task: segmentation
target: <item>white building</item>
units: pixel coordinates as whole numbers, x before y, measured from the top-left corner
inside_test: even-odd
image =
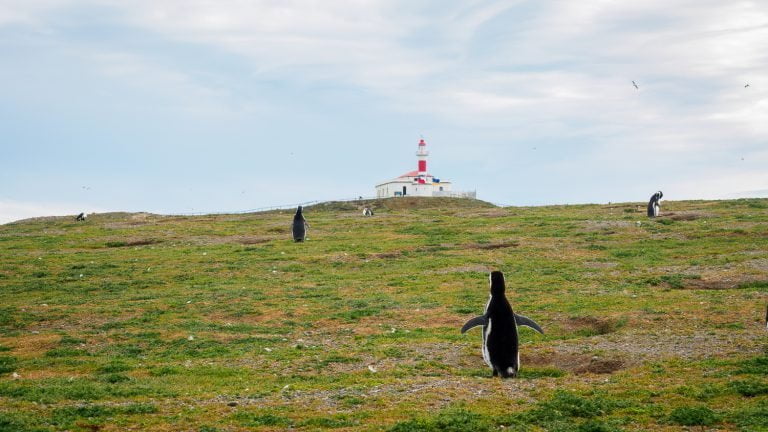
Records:
[[[408,196],[435,197],[439,196],[448,197],[458,197],[475,198],[475,192],[453,192],[451,182],[440,179],[427,172],[427,157],[429,153],[426,149],[426,142],[422,138],[418,144],[418,150],[416,154],[418,159],[418,170],[407,172],[392,180],[376,185],[376,194],[377,198],[381,198],[401,196]]]

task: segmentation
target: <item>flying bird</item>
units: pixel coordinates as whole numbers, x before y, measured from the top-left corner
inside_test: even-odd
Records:
[[[750,84],[748,83],[744,85],[744,88],[746,88],[750,86]]]
[[[634,79],[632,82],[633,86],[637,89],[639,89],[639,86],[635,83]]]

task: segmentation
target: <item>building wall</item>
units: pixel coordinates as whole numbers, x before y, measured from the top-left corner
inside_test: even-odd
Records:
[[[379,198],[383,198],[397,196],[396,192],[402,193],[404,186],[406,189],[406,196],[428,196],[426,197],[436,196],[441,192],[447,192],[451,191],[451,182],[424,184],[415,183],[409,180],[405,181],[392,181],[376,186],[376,196]]]
[[[476,199],[476,191],[460,191],[456,192],[448,191],[435,191],[432,196],[437,197],[444,197],[463,198],[467,198]]]

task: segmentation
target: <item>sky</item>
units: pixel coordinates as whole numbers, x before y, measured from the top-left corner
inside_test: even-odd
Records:
[[[422,135],[428,144],[430,173],[495,204],[520,205],[646,201],[658,189],[670,200],[732,198],[768,195],[768,1],[689,0],[534,0],[530,1],[418,0],[0,0],[0,224],[27,217],[113,211],[143,211],[166,214],[239,211],[311,201],[375,196],[375,185],[416,168],[416,146]]]

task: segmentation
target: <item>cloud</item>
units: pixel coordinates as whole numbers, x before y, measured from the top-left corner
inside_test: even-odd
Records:
[[[575,173],[586,170],[596,174],[583,189],[597,189],[600,177],[644,170],[663,172],[666,183],[692,196],[700,196],[699,184],[718,194],[766,187],[756,166],[760,149],[768,140],[768,28],[768,12],[759,1],[679,0],[617,1],[473,1],[415,2],[386,0],[245,1],[241,0],[154,0],[82,2],[51,0],[0,5],[0,25],[26,25],[55,32],[63,10],[95,5],[115,11],[126,31],[146,35],[175,47],[187,47],[202,58],[195,66],[145,50],[140,44],[115,46],[65,39],[56,43],[73,48],[97,75],[145,93],[150,102],[205,116],[234,111],[266,112],[280,106],[279,92],[242,91],[266,82],[296,89],[297,104],[305,103],[303,90],[328,87],[358,90],[387,114],[417,117],[410,125],[435,119],[429,126],[492,138],[465,143],[450,143],[455,160],[477,160],[493,153],[495,160],[483,163],[487,175],[509,181],[506,162],[522,160],[518,150],[542,143],[554,149],[540,165],[542,172]],[[222,52],[245,65],[235,74],[204,56]],[[610,182],[617,188],[638,180],[628,177]],[[741,169],[729,165],[742,156],[751,164]],[[531,178],[530,190],[551,180]],[[475,152],[466,156],[469,144]]]
[[[530,2],[475,2],[469,5],[449,2],[429,13],[391,2],[306,2],[228,4],[213,11],[210,3],[196,2],[181,20],[173,12],[180,9],[179,2],[161,2],[138,17],[138,21],[169,36],[212,44],[250,58],[262,73],[287,73],[295,79],[338,80],[377,93],[399,111],[434,114],[468,128],[505,128],[510,141],[523,142],[545,139],[580,148],[561,162],[554,154],[552,165],[579,163],[605,173],[601,164],[655,167],[667,172],[666,179],[685,196],[721,197],[728,192],[764,187],[761,176],[727,172],[710,158],[742,155],[768,138],[768,82],[761,73],[768,68],[768,15],[756,2],[680,1],[618,2],[603,0],[576,2],[556,0],[537,7]],[[509,153],[497,144],[472,143],[477,150],[497,146],[496,155]],[[684,161],[695,161],[710,168],[693,170]],[[639,92],[630,86],[633,79],[641,83]],[[417,35],[436,40],[432,43],[420,42]],[[742,87],[747,80],[753,82],[749,90]],[[723,173],[715,178],[708,177],[719,170]],[[516,14],[528,17],[517,22]],[[696,180],[679,180],[694,175]]]
[[[0,2],[0,26],[11,25],[23,25],[35,27],[41,27],[45,26],[45,17],[46,13],[57,8],[73,3],[73,0],[33,0],[29,1],[12,1]]]
[[[674,200],[674,195],[678,195],[690,199],[721,199],[755,197],[768,197],[768,174],[763,170],[752,170],[748,171],[738,170],[723,170],[719,172],[709,173],[707,178],[692,180],[684,180],[670,185],[669,190],[675,193],[668,198]]]
[[[119,10],[128,24],[178,42],[200,44],[239,55],[250,64],[254,79],[284,79],[313,82],[333,81],[374,91],[397,107],[441,113],[451,119],[461,118],[486,124],[490,113],[500,124],[509,114],[581,120],[585,112],[615,114],[605,120],[614,123],[632,112],[636,118],[668,117],[668,110],[725,119],[729,113],[709,112],[701,106],[722,107],[718,102],[740,88],[748,77],[759,79],[768,64],[768,15],[754,2],[723,4],[712,0],[701,2],[686,0],[633,3],[598,0],[577,3],[560,0],[545,2],[445,2],[431,8],[400,1],[269,1],[140,0],[132,2],[103,1]],[[29,17],[46,8],[63,7],[64,1],[48,1],[17,13]],[[629,85],[634,78],[648,95],[638,99]],[[676,101],[696,98],[705,104],[682,106]],[[147,62],[135,54],[121,67]],[[753,89],[752,96],[767,101],[768,94]],[[762,113],[756,113],[748,125],[756,125]],[[484,32],[494,32],[496,37],[484,37]],[[186,78],[168,77],[172,83]],[[150,75],[142,72],[136,79]]]
[[[167,67],[147,57],[128,52],[120,51],[105,52],[101,50],[95,49],[80,53],[80,58],[89,64],[94,72],[101,77],[129,88],[134,92],[140,92],[146,96],[139,102],[146,104],[148,100],[155,100],[155,107],[164,105],[168,108],[200,116],[213,116],[235,111],[228,91],[221,87],[196,79],[186,71]],[[262,111],[264,107],[252,101],[246,104],[238,103],[236,111]]]

